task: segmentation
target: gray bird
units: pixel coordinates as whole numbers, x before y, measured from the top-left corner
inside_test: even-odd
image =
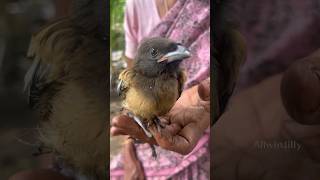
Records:
[[[182,61],[183,60],[191,56],[190,52],[183,46],[168,39],[159,37],[145,39],[139,47],[135,59],[133,67],[125,70],[120,73],[119,78],[120,82],[118,88],[118,92],[123,100],[123,107],[129,111],[129,116],[133,117],[136,123],[138,123],[148,137],[152,137],[152,135],[147,128],[151,125],[156,125],[158,129],[163,127],[158,117],[167,114],[180,96],[186,77],[185,73],[179,66]],[[156,157],[156,153],[154,151],[152,156]]]

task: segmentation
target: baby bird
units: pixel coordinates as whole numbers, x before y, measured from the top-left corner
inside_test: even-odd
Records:
[[[52,152],[57,160],[57,166],[65,171],[72,172],[73,176],[85,176],[89,179],[105,179],[107,171],[107,133],[106,129],[107,125],[107,96],[108,90],[107,59],[105,53],[107,50],[107,43],[105,40],[104,26],[105,22],[100,18],[103,17],[102,1],[90,0],[78,0],[73,2],[73,12],[67,17],[51,23],[44,27],[32,37],[28,53],[28,57],[33,60],[32,64],[25,77],[25,89],[28,93],[30,105],[35,111],[40,121],[39,132],[39,139],[41,143],[41,149],[45,148]]]
[[[185,73],[179,66],[182,61],[191,55],[189,51],[183,46],[168,39],[159,37],[155,37],[153,38],[145,39],[139,47],[135,58],[133,67],[122,71],[119,76],[119,84],[117,89],[118,93],[123,100],[123,108],[129,111],[128,115],[133,118],[136,123],[140,126],[148,137],[152,137],[152,135],[148,129],[152,124],[156,125],[158,129],[164,126],[159,121],[158,116],[162,116],[169,112],[181,94],[186,77]],[[155,151],[153,147],[153,156],[156,157]]]

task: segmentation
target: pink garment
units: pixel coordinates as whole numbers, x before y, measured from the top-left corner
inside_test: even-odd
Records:
[[[179,179],[183,180],[188,179],[205,180],[209,179],[209,172],[208,170],[210,166],[210,153],[208,153],[209,146],[208,142],[210,137],[210,132],[208,128],[205,133],[191,153],[185,156],[179,154],[171,151],[166,150],[156,146],[156,150],[159,157],[155,160],[152,156],[152,152],[148,144],[140,144],[136,145],[138,159],[142,162],[147,179],[163,180],[171,178],[172,180]],[[111,161],[110,168],[111,169],[110,174],[111,180],[120,180],[124,179],[123,157],[120,153]]]
[[[302,58],[317,50],[320,46],[320,39],[318,38],[320,30],[320,8],[319,0],[305,0],[265,1],[247,0],[245,3],[241,0],[233,0],[232,2],[235,9],[232,12],[236,12],[236,16],[240,24],[240,30],[246,39],[247,51],[247,60],[242,69],[239,81],[237,84],[240,90],[256,84],[266,78],[278,73],[282,72],[294,61]]]
[[[150,33],[149,37],[154,37],[159,36],[166,37],[182,44],[188,48],[191,52],[192,56],[187,60],[183,61],[182,66],[186,70],[187,74],[187,81],[185,85],[185,89],[191,87],[199,83],[204,80],[210,76],[210,0],[178,0],[160,24],[157,25],[154,30]]]
[[[161,19],[158,12],[155,0],[126,0],[126,7],[124,24],[125,34],[125,56],[132,59],[134,58],[138,45],[143,38],[148,36],[148,35],[156,25],[160,23]]]

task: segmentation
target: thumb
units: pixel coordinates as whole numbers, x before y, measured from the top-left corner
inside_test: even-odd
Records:
[[[153,126],[149,127],[149,129],[155,140],[160,147],[167,149],[171,149],[174,144],[174,137],[181,129],[181,128],[178,124],[174,123],[173,124],[167,125],[163,128],[158,129],[156,126]]]
[[[198,86],[198,93],[201,100],[206,101],[210,101],[210,78],[207,79],[201,82]]]

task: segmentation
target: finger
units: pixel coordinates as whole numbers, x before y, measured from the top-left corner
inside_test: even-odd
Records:
[[[178,133],[182,128],[179,124],[175,123],[174,123],[172,124],[171,124],[167,126],[166,125],[166,129],[168,133],[173,135]]]
[[[129,124],[136,124],[133,121],[133,119],[126,115],[118,115],[120,116],[116,116],[112,118],[111,125],[113,126],[120,127],[124,127],[128,125]]]
[[[301,60],[296,62],[289,67],[284,74],[282,78],[281,85],[281,94],[282,102],[286,110],[291,117],[296,121],[302,124],[309,125],[315,125],[320,124],[320,114],[319,110],[320,102],[320,93],[319,95],[320,87],[320,78],[319,63],[318,65],[312,62],[313,58],[308,58],[305,60]],[[318,61],[318,57],[314,59]]]
[[[179,130],[178,136],[176,136],[177,139],[175,140],[177,145],[183,147],[182,151],[179,153],[185,154],[190,153],[196,145],[198,141],[201,137],[203,132],[196,123],[191,123],[187,125],[180,131]]]
[[[145,175],[143,167],[141,163],[139,162],[138,170],[139,172],[139,180],[145,180]]]
[[[111,137],[112,136],[127,135],[128,135],[124,129],[119,128],[115,127],[111,127],[110,130]]]
[[[165,126],[165,128],[160,129],[160,133],[157,127],[155,126],[150,126],[149,129],[153,136],[155,135],[160,136],[162,137],[160,138],[168,138],[168,136],[174,135],[178,133],[181,129],[180,125],[176,124],[178,123],[175,123]]]
[[[193,148],[190,143],[190,139],[188,139],[193,137],[186,137],[180,134],[181,128],[178,124],[171,124],[170,126],[166,126],[166,128],[160,130],[160,132],[154,127],[150,127],[150,130],[153,135],[155,140],[158,144],[160,146],[165,149],[180,153],[181,154],[186,154],[190,152],[190,148]],[[182,132],[186,133],[190,132],[186,132],[182,131]]]
[[[167,125],[169,125],[170,124],[169,119],[168,117],[164,116],[163,117],[159,117],[161,123]]]
[[[137,123],[135,123],[133,119],[125,115],[120,115],[122,116],[118,116],[114,118],[113,118],[112,122],[112,126],[121,129],[125,132],[130,135],[138,136],[143,133],[139,132],[142,131],[140,127]]]
[[[206,101],[210,101],[210,78],[206,80],[201,82],[198,86],[198,93],[201,100]]]
[[[197,121],[203,114],[203,107],[193,106],[191,107],[190,107],[182,109],[176,109],[171,111],[168,115],[169,117],[170,115],[170,122],[173,123],[179,124],[182,128],[183,127],[192,122],[197,122]]]
[[[160,146],[165,149],[173,151],[185,155],[191,152],[194,147],[201,136],[201,131],[197,124],[195,123],[189,123],[182,128],[177,124],[173,124],[158,132],[156,128],[152,127],[150,130],[153,135],[155,140],[158,144]]]
[[[128,176],[125,178],[130,179],[136,179],[141,180],[139,179],[144,179],[144,170],[141,163],[138,158],[136,152],[135,147],[132,142],[131,140],[128,140],[129,143],[125,144],[123,151],[123,153],[125,164],[125,168],[131,169],[129,172],[132,174],[125,174]]]
[[[139,180],[145,180],[145,177],[143,173],[141,173],[143,172],[139,173]]]
[[[125,115],[119,115],[121,116],[116,116],[113,118],[111,123],[112,125],[110,132],[112,136],[123,135],[128,135],[134,138],[142,141],[146,143],[155,144],[157,144],[155,140],[152,138],[147,137],[141,127],[136,123],[135,123],[133,119]]]

